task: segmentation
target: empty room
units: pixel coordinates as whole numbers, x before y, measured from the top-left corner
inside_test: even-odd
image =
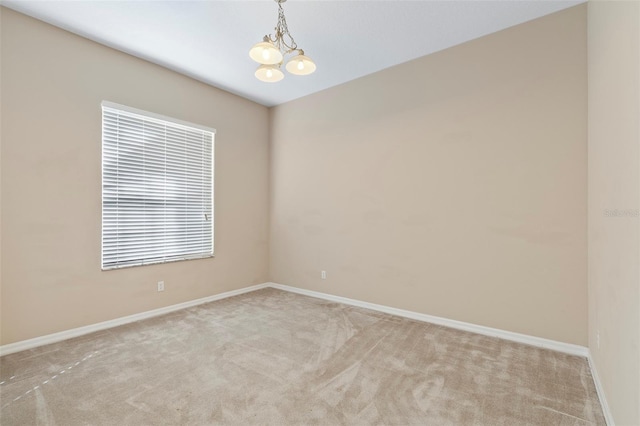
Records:
[[[0,424],[7,425],[640,425],[640,2],[611,0],[321,1],[305,0],[209,1],[61,1],[1,0],[0,5]]]

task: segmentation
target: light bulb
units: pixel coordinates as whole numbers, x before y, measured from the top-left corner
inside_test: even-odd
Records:
[[[304,69],[304,65],[303,61],[298,61],[298,62],[297,66],[298,70],[302,70]]]
[[[273,73],[271,69],[268,69],[266,72],[266,76],[269,78],[271,78],[273,75]]]
[[[262,52],[262,56],[264,60],[268,60],[270,55],[269,56],[269,51],[266,49],[265,48]]]

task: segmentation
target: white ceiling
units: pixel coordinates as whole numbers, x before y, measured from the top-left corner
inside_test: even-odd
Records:
[[[285,72],[285,79],[277,83],[262,83],[253,76],[257,64],[248,57],[248,50],[266,34],[273,32],[277,19],[277,4],[271,0],[246,1],[238,0],[216,1],[163,1],[141,0],[117,1],[2,0],[3,5],[103,44],[166,67],[212,85],[268,106],[277,105],[354,79],[580,3],[585,0],[556,1],[552,0],[388,1],[326,1],[290,0],[283,4],[289,28],[299,47],[317,63],[317,72],[308,76],[294,76]]]

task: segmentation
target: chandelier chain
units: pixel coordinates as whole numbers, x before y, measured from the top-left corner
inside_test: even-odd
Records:
[[[271,35],[267,36],[278,48],[286,54],[290,53],[294,51],[300,51],[297,46],[296,42],[289,32],[287,23],[282,5],[279,1],[278,4],[278,20],[277,25],[274,30],[275,30],[275,36]],[[288,38],[288,43],[285,38],[286,37]]]

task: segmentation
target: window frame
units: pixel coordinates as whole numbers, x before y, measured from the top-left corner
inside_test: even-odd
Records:
[[[215,257],[215,201],[214,197],[215,191],[215,143],[216,129],[206,126],[185,121],[155,113],[138,109],[108,101],[101,101],[101,108],[101,231],[101,253],[100,262],[102,271],[169,263],[187,260],[193,260],[211,258]],[[122,113],[131,117],[137,116],[140,120],[144,120],[180,128],[184,128],[209,133],[211,138],[211,156],[210,161],[211,173],[211,219],[206,221],[211,223],[211,252],[190,254],[179,257],[150,261],[143,258],[138,261],[130,261],[124,264],[110,264],[105,267],[105,109],[118,113]],[[167,255],[163,252],[163,257]]]

